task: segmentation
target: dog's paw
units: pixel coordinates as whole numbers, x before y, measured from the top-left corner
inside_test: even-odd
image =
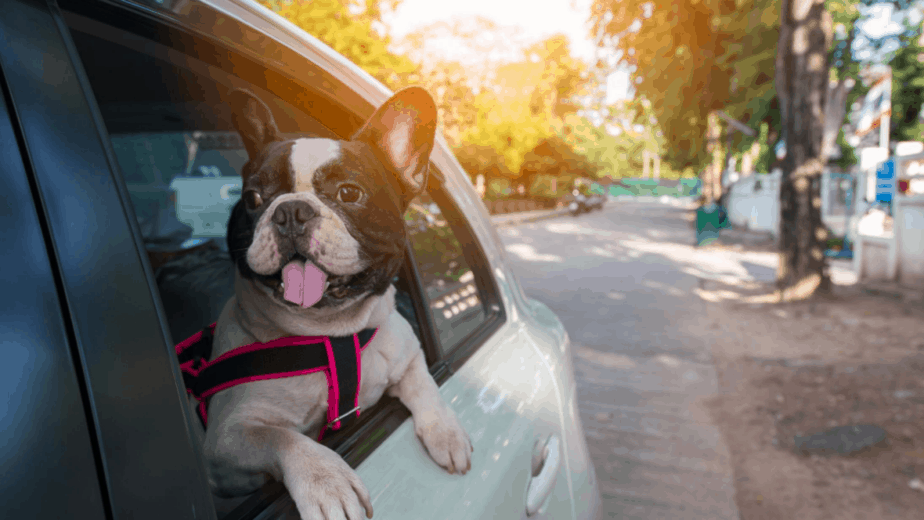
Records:
[[[471,458],[473,451],[473,446],[467,433],[458,420],[454,413],[450,412],[441,415],[438,419],[424,423],[418,423],[415,418],[415,432],[426,448],[432,459],[450,473],[457,473],[466,474],[471,468]]]
[[[373,510],[369,493],[359,476],[334,452],[325,448],[326,452],[302,458],[298,463],[298,467],[292,468],[286,473],[285,484],[297,507],[302,520],[360,520],[365,516],[372,519]]]

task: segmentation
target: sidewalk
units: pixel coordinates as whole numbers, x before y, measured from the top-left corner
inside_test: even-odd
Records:
[[[739,520],[730,452],[719,430],[709,415],[707,401],[719,393],[716,370],[711,362],[703,363],[683,360],[667,355],[645,358],[635,358],[578,347],[575,358],[579,406],[591,455],[594,460],[607,518],[648,520],[663,519],[702,520]]]

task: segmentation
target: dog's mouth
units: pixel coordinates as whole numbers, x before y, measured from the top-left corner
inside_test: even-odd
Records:
[[[330,275],[301,254],[295,254],[278,272],[272,275],[262,277],[263,284],[270,289],[275,297],[289,306],[307,308],[315,305],[326,295],[336,299],[341,299],[347,296],[349,286],[355,275]]]

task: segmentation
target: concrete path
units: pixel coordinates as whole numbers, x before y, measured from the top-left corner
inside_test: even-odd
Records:
[[[547,303],[564,322],[572,341],[579,394],[580,413],[603,496],[604,518],[639,519],[738,519],[729,455],[724,441],[702,406],[701,400],[717,393],[717,385],[710,348],[687,331],[701,324],[705,314],[704,303],[694,294],[701,277],[764,275],[773,270],[758,259],[736,260],[733,252],[711,252],[712,257],[703,257],[690,246],[694,235],[683,208],[651,201],[611,204],[602,211],[576,217],[554,215],[520,225],[503,227],[498,231],[528,295]]]

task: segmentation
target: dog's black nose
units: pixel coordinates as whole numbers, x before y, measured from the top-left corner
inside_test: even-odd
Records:
[[[316,212],[307,202],[301,201],[286,201],[277,206],[273,215],[272,219],[280,233],[284,235],[296,236],[304,233],[307,223],[316,216]]]

